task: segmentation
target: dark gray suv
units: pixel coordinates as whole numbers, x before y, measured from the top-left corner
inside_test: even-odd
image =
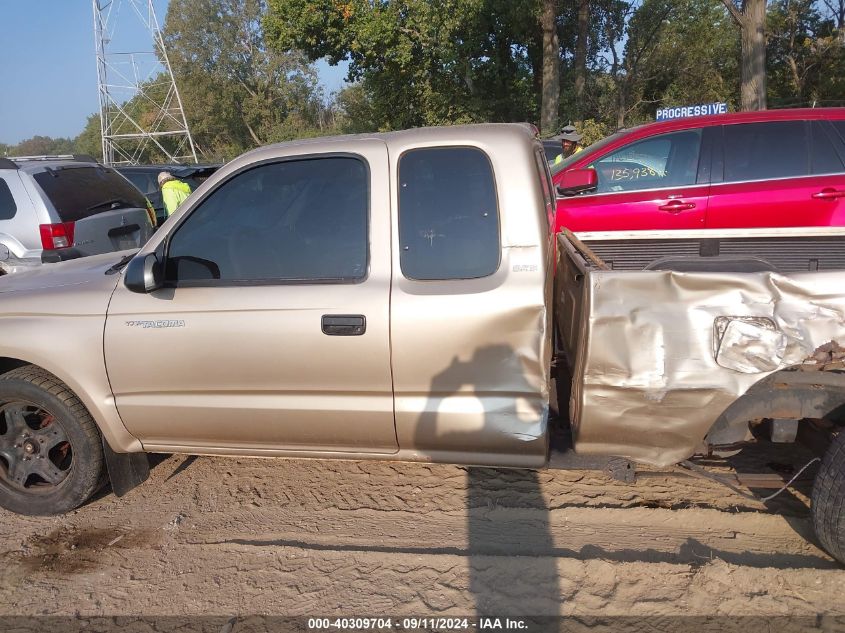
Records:
[[[155,222],[154,213],[143,195],[125,178],[112,169],[99,164],[91,157],[75,155],[10,158],[0,158],[0,274],[20,271],[37,265],[112,251],[140,248],[152,234]]]

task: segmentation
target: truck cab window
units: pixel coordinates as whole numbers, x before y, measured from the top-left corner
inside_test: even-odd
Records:
[[[355,281],[366,276],[368,256],[368,215],[369,207],[368,168],[362,159],[350,157],[328,157],[283,161],[261,165],[235,175],[212,192],[190,215],[171,239],[167,261],[167,279],[176,283],[215,280],[235,282]]]
[[[403,154],[399,162],[399,219],[400,263],[403,275],[415,280],[441,280],[479,278],[493,274],[498,268],[500,259],[499,218],[494,177],[489,159],[480,149],[466,147],[416,149]]]

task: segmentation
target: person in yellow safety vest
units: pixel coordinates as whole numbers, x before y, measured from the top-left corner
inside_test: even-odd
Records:
[[[177,179],[169,172],[163,171],[158,174],[158,182],[161,189],[165,212],[168,217],[173,213],[190,194],[191,190],[188,184]]]
[[[561,129],[558,135],[551,137],[555,140],[560,140],[562,147],[562,153],[557,155],[553,162],[556,165],[563,161],[563,160],[584,150],[580,144],[583,137],[577,133],[576,128],[570,124]]]

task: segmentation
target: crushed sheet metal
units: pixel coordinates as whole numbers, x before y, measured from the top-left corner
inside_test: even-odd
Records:
[[[671,271],[591,271],[587,273],[586,300],[589,313],[579,347],[573,386],[572,420],[577,452],[614,454],[659,466],[674,464],[692,455],[720,414],[757,382],[776,370],[796,366],[826,367],[825,363],[842,362],[845,351],[836,341],[845,341],[845,274],[838,272],[808,273],[785,276],[773,273],[679,273]]]
[[[722,367],[743,373],[751,374],[775,371],[781,366],[787,342],[786,336],[775,328],[774,323],[767,319],[761,319],[759,323],[738,319],[728,319],[723,334],[718,340],[718,350],[716,354],[716,362]]]

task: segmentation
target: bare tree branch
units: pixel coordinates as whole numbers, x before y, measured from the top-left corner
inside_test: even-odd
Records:
[[[737,7],[732,0],[721,0],[721,1],[737,24],[741,26],[744,24],[745,17],[741,11]]]
[[[250,136],[258,147],[264,144],[254,131],[252,127],[246,119],[245,116],[242,116],[242,119],[248,132]]]

